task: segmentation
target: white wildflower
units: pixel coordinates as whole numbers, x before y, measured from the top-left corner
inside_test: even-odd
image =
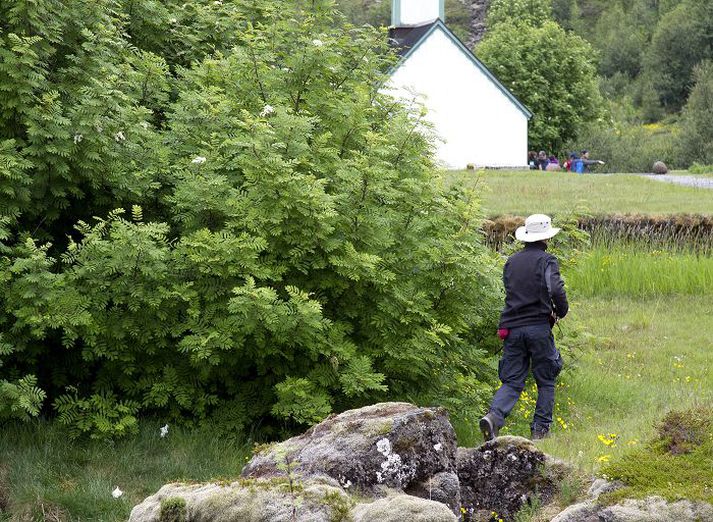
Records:
[[[149,123],[145,121],[142,121],[140,125],[141,125],[143,129],[148,130],[149,128]]]
[[[441,452],[442,448],[442,444],[440,443],[438,443],[433,446],[436,452]]]
[[[178,20],[175,18],[170,18],[169,21],[170,24],[177,24]]]
[[[160,428],[160,437],[163,438],[167,436],[168,434],[169,428],[168,424],[167,424]]]
[[[215,0],[213,3],[216,5],[221,5],[223,4],[222,0]]]
[[[378,440],[376,444],[377,448],[377,451],[385,456],[388,456],[391,452],[391,445],[389,440],[385,438]]]
[[[79,133],[76,133],[74,136],[74,143],[76,144],[80,143],[83,139],[83,135]]]
[[[112,497],[116,499],[122,496],[124,492],[117,486],[112,492]]]
[[[206,158],[202,156],[196,156],[192,161],[192,162],[190,163],[199,165],[204,163],[206,162]]]
[[[274,113],[275,110],[273,106],[266,104],[263,108],[260,114],[261,117],[266,117]]]
[[[321,47],[325,44],[324,43],[322,40],[318,39],[313,39],[312,42],[313,45],[317,47]]]
[[[126,138],[123,132],[124,131],[118,131],[114,136],[115,141],[119,142],[124,141],[125,141]]]

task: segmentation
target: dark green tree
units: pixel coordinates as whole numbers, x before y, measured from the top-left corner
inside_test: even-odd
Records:
[[[693,71],[696,65],[704,59],[713,58],[713,3],[688,0],[679,4],[660,19],[645,57],[644,68],[651,79],[661,105],[667,112],[676,112],[682,108],[694,83]]]
[[[682,115],[680,140],[682,153],[687,165],[696,162],[708,165],[713,164],[713,129],[710,124],[713,119],[713,63],[707,61],[698,65],[694,71],[695,84]]]
[[[534,114],[529,126],[529,147],[560,151],[564,143],[575,138],[581,127],[600,118],[602,114],[602,101],[597,84],[595,59],[596,53],[585,40],[564,30],[552,20],[537,26],[512,21],[499,23],[492,27],[484,39],[476,48],[477,55],[494,73]]]

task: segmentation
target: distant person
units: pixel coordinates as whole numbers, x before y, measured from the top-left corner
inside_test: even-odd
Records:
[[[549,162],[546,168],[547,171],[559,171],[561,170],[561,166],[556,156],[552,155],[551,155],[548,160]]]
[[[541,170],[545,171],[546,170],[548,165],[549,165],[549,161],[546,153],[543,149],[538,153],[537,166],[539,170]]]
[[[591,173],[590,165],[605,165],[605,162],[600,160],[594,160],[590,159],[588,150],[582,150],[580,158],[574,161],[575,168],[574,170],[579,174],[587,173]]]
[[[563,166],[566,171],[570,171],[570,172],[574,170],[574,163],[578,158],[577,154],[575,153],[570,153],[569,157],[567,159],[564,163]]]
[[[534,151],[529,151],[528,156],[528,165],[531,171],[532,170],[537,170],[538,168],[538,162],[537,153]]]
[[[531,369],[537,385],[538,394],[531,429],[531,439],[540,439],[548,436],[553,414],[556,380],[562,368],[562,358],[555,345],[551,330],[557,319],[566,315],[569,307],[563,281],[560,276],[558,262],[555,256],[547,252],[548,241],[561,230],[552,227],[550,217],[538,213],[528,217],[524,225],[516,230],[515,238],[525,244],[523,249],[509,257],[504,267],[503,278],[506,294],[504,307],[501,315],[498,334],[504,343],[502,356],[498,366],[498,375],[502,384],[495,394],[488,412],[480,421],[479,425],[486,441],[497,437],[507,417],[519,399]]]

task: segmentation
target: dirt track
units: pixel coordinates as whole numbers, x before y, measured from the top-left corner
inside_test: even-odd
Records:
[[[642,176],[653,180],[670,183],[699,188],[713,189],[713,178],[707,177],[693,176],[681,175],[683,176],[665,175],[642,175]]]

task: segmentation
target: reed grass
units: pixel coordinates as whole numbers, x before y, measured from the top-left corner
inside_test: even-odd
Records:
[[[581,258],[567,276],[567,283],[577,296],[607,296],[658,297],[672,295],[698,295],[713,294],[713,257],[693,252],[684,252],[672,250],[642,249],[631,243],[610,246],[604,245],[596,246],[585,256]]]

